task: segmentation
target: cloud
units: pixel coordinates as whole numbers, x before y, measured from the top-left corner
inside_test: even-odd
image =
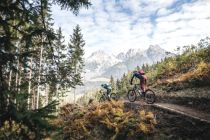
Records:
[[[152,40],[156,43],[160,44],[163,48],[165,48],[169,50],[175,49],[175,47],[180,46],[193,44],[197,43],[200,39],[210,35],[210,34],[207,29],[210,28],[210,10],[207,8],[210,7],[210,3],[208,1],[204,0],[202,1],[198,1],[191,3],[185,3],[181,5],[180,10],[168,15],[164,16],[157,17],[156,22],[156,27],[154,35]]]
[[[72,32],[73,29],[78,23],[81,27],[83,36],[86,42],[85,50],[87,56],[94,51],[101,49],[107,51],[107,52],[116,54],[120,52],[126,51],[130,48],[140,48],[145,49],[151,44],[158,44],[163,48],[172,51],[175,47],[195,43],[202,38],[210,35],[208,31],[210,27],[210,1],[206,0],[135,0],[92,0],[92,7],[87,10],[87,9],[82,8],[79,15],[77,17],[68,11],[60,11],[57,6],[53,6],[53,16],[55,23],[55,28],[61,26],[67,41],[69,40],[69,36]]]

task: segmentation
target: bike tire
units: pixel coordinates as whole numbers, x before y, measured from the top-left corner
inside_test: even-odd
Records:
[[[110,95],[110,99],[112,99],[116,101],[119,99],[116,93],[111,93]]]
[[[153,104],[155,102],[156,98],[154,91],[150,89],[147,89],[145,92],[145,100],[147,104]]]
[[[99,102],[102,102],[106,101],[106,98],[103,96],[99,98]]]
[[[137,96],[135,90],[129,90],[127,94],[127,97],[130,102],[135,102],[137,98]]]

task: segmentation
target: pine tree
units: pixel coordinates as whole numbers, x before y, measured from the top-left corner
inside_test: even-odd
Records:
[[[145,72],[146,67],[144,63],[142,66],[142,70],[144,70]]]
[[[49,90],[46,96],[46,100],[51,101],[55,98],[58,99],[64,95],[62,94],[65,87],[65,75],[63,75],[63,68],[65,64],[66,55],[65,52],[67,48],[66,49],[66,45],[64,45],[65,39],[64,41],[64,37],[62,34],[62,30],[59,26],[59,28],[56,32],[56,38],[54,41],[52,46],[48,46],[50,47],[47,49],[46,65],[46,69],[48,77],[47,78],[48,84],[48,88]],[[51,54],[50,52],[53,50],[53,51]],[[68,70],[66,69],[65,69],[66,71]]]
[[[123,93],[127,93],[129,84],[127,83],[129,83],[128,80],[128,79],[125,73],[124,72],[122,79],[121,80]]]
[[[116,85],[117,91],[118,93],[122,93],[122,85],[120,80],[118,78],[116,81]]]
[[[114,92],[116,92],[116,86],[115,81],[112,75],[110,78],[110,82],[109,82],[111,85],[113,93]]]
[[[68,53],[69,57],[69,61],[71,62],[71,67],[72,67],[75,74],[74,81],[75,79],[75,83],[71,83],[73,84],[71,85],[73,88],[77,85],[82,85],[82,78],[81,74],[83,73],[84,61],[83,54],[84,56],[84,50],[83,48],[85,44],[85,41],[83,39],[83,35],[81,34],[81,30],[78,24],[73,31],[73,35],[70,36],[70,41],[68,45],[69,49]]]
[[[145,72],[148,72],[149,70],[149,65],[147,63],[145,66]]]
[[[137,69],[137,71],[141,70],[140,66],[138,65],[136,69]]]
[[[39,100],[40,98],[38,93],[40,88],[49,82],[45,79],[54,79],[43,70],[46,66],[46,56],[51,54],[52,63],[56,61],[53,55],[52,55],[54,51],[52,45],[53,41],[56,39],[56,35],[52,29],[52,25],[48,23],[49,19],[49,14],[46,14],[49,7],[51,7],[52,1],[44,0],[33,0],[33,4],[30,0],[26,0],[10,1],[4,0],[0,2],[0,65],[0,127],[7,120],[11,126],[13,120],[18,123],[20,123],[28,127],[28,130],[35,133],[35,139],[41,139],[46,133],[47,129],[51,129],[47,119],[52,117],[51,113],[52,113],[57,102],[52,102],[43,107],[39,107]],[[62,8],[72,10],[76,15],[80,8],[84,7],[88,8],[91,4],[87,1],[54,0],[54,2],[61,6]],[[21,131],[23,138],[21,139],[29,139],[29,135],[25,131]],[[38,105],[39,108],[33,110],[32,111],[28,104]],[[46,51],[47,47],[52,51]],[[10,139],[6,135],[4,139]],[[43,53],[41,56],[41,49]],[[33,98],[30,97],[32,94]],[[72,77],[73,81],[74,77]]]
[[[84,64],[84,60],[83,56],[84,54],[84,50],[83,48],[85,44],[85,41],[83,39],[83,35],[81,34],[81,30],[78,24],[73,31],[73,35],[70,36],[70,41],[68,45],[68,55],[67,62],[68,60],[70,64],[69,66],[71,67],[73,75],[74,75],[72,80],[71,81],[70,87],[74,88],[74,104],[75,102],[75,91],[76,85],[83,85],[82,80],[82,76]]]

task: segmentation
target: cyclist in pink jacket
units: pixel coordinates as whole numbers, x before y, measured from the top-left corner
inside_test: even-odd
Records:
[[[140,87],[143,92],[143,95],[145,95],[147,80],[147,76],[146,76],[144,71],[142,70],[138,70],[140,71],[134,71],[130,82],[131,86],[132,84],[134,76],[135,77],[139,79],[140,81]]]

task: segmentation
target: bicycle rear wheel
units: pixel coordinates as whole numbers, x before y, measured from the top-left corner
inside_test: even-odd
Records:
[[[130,102],[134,102],[136,100],[137,96],[135,90],[129,90],[127,94],[127,97]]]
[[[112,99],[116,101],[119,99],[116,93],[111,93],[110,95],[110,99]]]
[[[145,92],[145,99],[146,103],[151,104],[153,104],[155,101],[155,95],[154,91],[150,90],[152,89],[147,89]]]

